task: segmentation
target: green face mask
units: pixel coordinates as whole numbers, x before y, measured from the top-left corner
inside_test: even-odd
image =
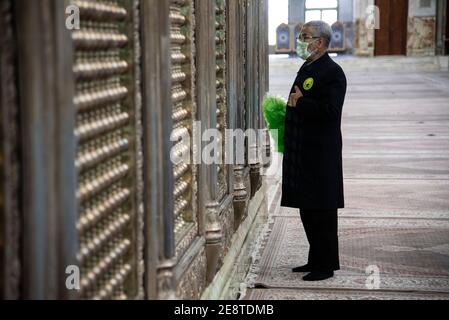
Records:
[[[306,60],[310,58],[312,56],[313,52],[309,52],[308,48],[309,48],[310,43],[299,40],[298,41],[297,50],[297,54],[301,59]]]

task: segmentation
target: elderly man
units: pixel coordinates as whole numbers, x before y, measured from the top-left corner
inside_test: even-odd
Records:
[[[292,272],[309,272],[302,279],[306,281],[318,281],[333,277],[335,271],[340,269],[338,247],[337,217],[339,208],[344,208],[341,119],[347,84],[345,75],[341,67],[332,60],[327,53],[333,33],[329,25],[321,21],[314,21],[305,24],[299,36],[298,55],[305,60],[297,75],[289,96],[285,125],[285,146],[283,162],[283,177],[281,206],[299,208],[301,218],[310,247],[307,265],[293,268]]]

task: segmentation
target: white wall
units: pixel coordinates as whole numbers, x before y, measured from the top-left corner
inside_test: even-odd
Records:
[[[276,28],[282,23],[288,23],[288,0],[269,0],[269,45],[276,45]]]

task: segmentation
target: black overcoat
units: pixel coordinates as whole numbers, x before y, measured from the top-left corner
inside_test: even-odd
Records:
[[[282,191],[281,206],[294,208],[324,210],[344,208],[344,196],[343,173],[341,119],[347,84],[346,77],[341,67],[332,60],[327,53],[311,64],[304,63],[298,73],[290,93],[295,92],[294,85],[298,86],[304,96],[298,100],[296,107],[287,106],[287,110],[285,122],[285,146],[283,160]]]

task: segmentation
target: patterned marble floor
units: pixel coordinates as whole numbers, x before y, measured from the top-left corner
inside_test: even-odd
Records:
[[[242,299],[259,300],[288,299],[449,299],[449,74],[441,72],[409,72],[403,69],[396,72],[362,71],[353,68],[347,73],[348,91],[343,118],[345,189],[346,208],[339,212],[339,239],[342,270],[332,279],[316,283],[307,283],[301,280],[302,274],[293,274],[289,269],[306,262],[308,246],[297,209],[279,207],[279,202],[270,208],[270,223],[264,236],[262,249],[256,256],[242,293]],[[277,68],[278,61],[274,60],[271,65],[271,93],[284,97],[298,68],[297,60],[291,60],[291,70],[286,67],[286,61],[282,61],[282,68]],[[272,199],[279,201],[281,179],[278,160],[276,169],[272,170],[275,174],[268,177]]]

